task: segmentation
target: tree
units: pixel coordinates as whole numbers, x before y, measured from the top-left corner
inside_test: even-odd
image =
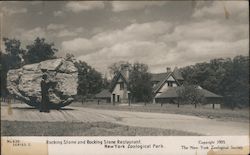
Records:
[[[37,37],[34,41],[34,43],[25,47],[27,48],[27,52],[25,56],[25,60],[28,64],[33,63],[37,63],[46,60],[56,58],[55,55],[55,54],[58,50],[55,48],[53,43],[46,43],[44,38],[41,38]]]
[[[95,69],[90,66],[85,62],[81,61],[77,62],[75,64],[78,70],[78,95],[80,95],[84,97],[89,97],[87,96],[92,95],[98,93],[102,88],[103,80],[101,74],[102,73],[97,72]]]
[[[66,53],[65,59],[68,61],[74,62],[75,58],[75,56],[74,55],[70,53]]]
[[[179,97],[179,101],[184,104],[194,104],[196,109],[197,104],[201,103],[203,102],[205,98],[204,99],[204,94],[203,94],[198,90],[200,89],[196,87],[198,86],[193,85],[189,85],[185,84],[182,86],[178,89],[177,88],[177,93]]]
[[[224,92],[223,94],[228,102],[228,106],[232,106],[232,105],[240,108],[243,107],[249,107],[249,57],[240,56],[236,56],[233,60],[230,65],[228,65],[227,71],[222,81],[221,86],[221,90],[222,92],[224,87]]]
[[[6,54],[3,54],[0,50],[0,71],[1,75],[0,86],[1,90],[0,95],[1,97],[6,95],[7,90],[6,89],[6,84],[7,84],[6,80],[7,76],[7,73],[8,69],[7,71],[6,58]]]
[[[145,102],[143,103],[150,102],[152,99],[152,88],[151,79],[151,75],[148,71],[148,67],[146,64],[138,63],[134,63],[132,66],[132,67],[129,78],[129,91],[130,89],[132,99],[137,102]]]
[[[7,83],[6,78],[7,80],[7,73],[9,69],[15,69],[19,68],[24,64],[23,57],[23,56],[25,52],[26,51],[21,48],[21,43],[19,40],[13,39],[4,38],[3,40],[5,45],[5,52],[4,54],[1,50],[0,53],[0,57],[1,61],[0,62],[1,80],[1,96],[3,96],[7,95],[7,91],[6,87]]]
[[[249,106],[249,56],[237,56],[232,59],[230,58],[221,58],[210,60],[210,63],[199,63],[192,66],[188,66],[181,69],[184,78],[188,84],[199,84],[200,86],[213,92],[223,96],[225,100],[225,106],[247,107]]]
[[[7,65],[7,69],[16,69],[21,67],[24,63],[23,58],[24,53],[25,55],[25,49],[24,51],[21,47],[21,42],[19,40],[13,39],[4,38],[3,40],[4,40],[6,56],[5,59]]]
[[[109,81],[106,76],[106,74],[103,79],[102,86],[102,88],[106,89],[110,89],[110,87],[111,81]]]
[[[112,64],[108,67],[111,77],[111,80],[114,76],[115,75],[121,71],[123,65],[124,66],[125,65],[129,67],[129,71],[130,70],[132,66],[131,65],[129,62],[123,61],[118,61],[120,62],[116,62]]]

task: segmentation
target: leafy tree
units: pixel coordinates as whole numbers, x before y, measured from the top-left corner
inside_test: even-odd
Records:
[[[110,87],[111,81],[109,81],[106,76],[106,74],[103,79],[102,86],[102,88],[106,89],[110,89]]]
[[[73,54],[69,53],[67,53],[65,57],[66,60],[68,61],[72,61],[72,63],[75,58],[75,56]]]
[[[6,54],[3,54],[0,50],[0,71],[1,75],[0,86],[1,89],[0,94],[1,97],[6,95],[7,90],[6,89],[6,85],[7,71],[8,71],[7,69],[6,58]]]
[[[77,62],[75,64],[78,69],[78,95],[80,95],[84,97],[89,97],[87,96],[92,95],[98,93],[102,88],[103,79],[102,78],[101,73],[97,72],[95,69],[90,66],[85,62],[81,61]]]
[[[244,107],[249,106],[249,56],[237,56],[232,59],[230,58],[224,58],[214,59],[209,62],[195,64],[195,65],[185,67],[181,69],[184,79],[190,84],[197,84],[206,89],[223,96],[225,100],[225,105],[228,106]]]
[[[205,98],[204,99],[204,94],[201,93],[197,87],[198,86],[192,85],[183,84],[185,85],[181,86],[178,90],[177,88],[177,93],[179,97],[179,101],[184,104],[194,104],[196,109],[197,104],[199,104],[203,102]]]
[[[19,40],[13,39],[4,38],[3,40],[5,45],[5,52],[4,54],[1,50],[0,53],[0,59],[1,59],[0,63],[1,79],[1,96],[5,96],[7,93],[6,84],[7,86],[7,80],[6,82],[7,77],[7,73],[9,69],[13,69],[20,68],[23,64],[23,56],[25,52],[26,51],[21,48],[21,43]]]
[[[228,102],[229,105],[232,105],[238,107],[242,107],[249,106],[249,57],[237,56],[233,59],[233,60],[230,67],[228,68],[226,73],[222,81],[220,89],[222,92],[224,87],[224,91],[223,94]]]
[[[132,67],[129,78],[129,91],[130,89],[132,99],[137,102],[150,102],[152,99],[152,90],[151,79],[151,75],[148,71],[148,67],[146,64],[138,63],[134,63],[132,66]]]
[[[27,46],[27,52],[25,56],[25,59],[28,64],[33,63],[37,63],[46,60],[56,58],[55,55],[55,54],[58,50],[55,48],[53,43],[46,43],[44,38],[41,38],[37,37],[34,42],[33,44]]]
[[[111,77],[112,79],[114,76],[115,75],[121,71],[123,65],[125,65],[129,66],[129,71],[131,68],[132,67],[130,63],[125,61],[118,61],[120,62],[116,62],[112,64],[108,67]]]
[[[4,38],[3,40],[6,48],[5,49],[6,55],[5,60],[7,65],[7,69],[14,69],[19,68],[24,64],[23,57],[23,56],[25,52],[26,51],[21,48],[21,42],[19,40],[13,39]]]

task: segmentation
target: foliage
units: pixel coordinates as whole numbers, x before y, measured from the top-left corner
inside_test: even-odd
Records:
[[[204,94],[201,93],[197,87],[198,86],[192,85],[188,85],[184,84],[184,85],[180,87],[177,91],[177,93],[179,97],[181,103],[188,104],[198,104],[203,102],[205,98],[204,99]]]
[[[75,58],[73,54],[69,53],[67,53],[65,57],[65,60],[73,62]]]
[[[26,63],[30,64],[31,63],[37,63],[46,60],[55,58],[55,54],[58,50],[52,46],[54,46],[54,44],[52,43],[46,43],[44,38],[41,38],[37,37],[34,42],[33,44],[27,46],[27,53],[25,55],[25,59]]]
[[[102,87],[105,89],[110,89],[110,86],[111,82],[106,78],[108,77],[104,76],[102,84]]]
[[[0,86],[1,90],[0,93],[1,98],[3,96],[5,96],[6,92],[6,85],[7,71],[6,58],[6,54],[3,54],[0,50],[0,71],[1,75]]]
[[[21,43],[19,40],[13,39],[4,38],[3,40],[5,45],[5,52],[4,54],[1,50],[0,52],[0,56],[1,62],[0,61],[1,73],[1,96],[5,96],[7,92],[6,86],[7,82],[6,80],[7,76],[7,73],[9,69],[14,69],[19,68],[23,65],[24,61],[23,60],[23,56],[25,52],[26,51],[21,48]]]
[[[237,56],[232,59],[230,58],[224,58],[214,59],[209,62],[199,63],[192,66],[188,66],[181,69],[184,79],[190,84],[198,84],[202,87],[208,90],[223,96],[225,100],[225,105],[230,107],[233,103],[237,107],[249,106],[249,56]]]
[[[111,75],[111,78],[115,77],[113,76],[119,73],[121,70],[123,68],[121,67],[125,65],[129,67],[129,71],[130,70],[132,66],[131,65],[129,62],[123,61],[118,61],[120,62],[116,62],[112,64],[108,67],[110,75]]]
[[[101,73],[97,72],[95,69],[90,66],[85,62],[81,61],[77,62],[75,64],[78,70],[78,95],[81,95],[87,97],[87,96],[95,94],[101,91],[103,83],[103,79],[102,78]]]
[[[45,39],[36,38],[33,44],[27,46],[27,50],[22,49],[20,40],[14,39],[4,38],[3,40],[6,48],[5,49],[5,53],[1,53],[0,57],[1,59],[1,96],[6,94],[7,90],[6,91],[6,86],[7,80],[6,82],[7,74],[8,70],[12,69],[16,69],[19,68],[28,63],[35,63],[43,61],[49,59],[55,58],[54,54],[58,51],[53,46],[55,45],[52,43],[47,43],[46,44]]]
[[[120,62],[116,62],[109,66],[108,68],[112,77],[120,72],[124,66],[128,67],[129,72],[129,87],[131,98],[133,101],[138,102],[150,102],[152,99],[152,87],[150,79],[151,79],[151,75],[148,71],[148,66],[145,64],[141,63],[137,63],[131,64],[128,62],[122,61],[118,61]]]
[[[26,51],[21,48],[21,42],[19,40],[13,39],[4,38],[3,40],[6,48],[5,49],[6,54],[5,61],[7,69],[13,69],[20,68],[24,62],[23,63],[23,58],[22,58],[25,52]]]
[[[151,75],[148,71],[148,67],[146,64],[138,63],[134,63],[132,66],[132,67],[129,78],[129,87],[131,94],[132,99],[136,101],[137,102],[150,102],[152,99],[152,87],[150,79],[151,79]]]

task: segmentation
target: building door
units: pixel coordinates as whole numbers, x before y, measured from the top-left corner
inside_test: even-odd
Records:
[[[117,95],[117,102],[120,102],[120,95]]]
[[[115,94],[113,94],[112,98],[112,102],[115,103]]]

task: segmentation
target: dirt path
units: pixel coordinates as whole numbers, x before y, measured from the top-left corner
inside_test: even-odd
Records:
[[[77,107],[71,107],[69,106],[63,110],[53,110],[49,113],[41,113],[37,110],[26,105],[22,104],[16,104],[12,106],[12,114],[8,114],[8,106],[1,106],[1,120],[20,121],[38,121],[55,122],[59,121],[76,122],[104,122],[102,121],[132,126],[168,129],[172,129],[193,132],[205,135],[249,135],[249,123],[227,121],[222,121],[200,118],[195,116],[191,116],[175,114],[152,113],[140,112],[117,111],[113,110],[103,110],[87,108]]]

